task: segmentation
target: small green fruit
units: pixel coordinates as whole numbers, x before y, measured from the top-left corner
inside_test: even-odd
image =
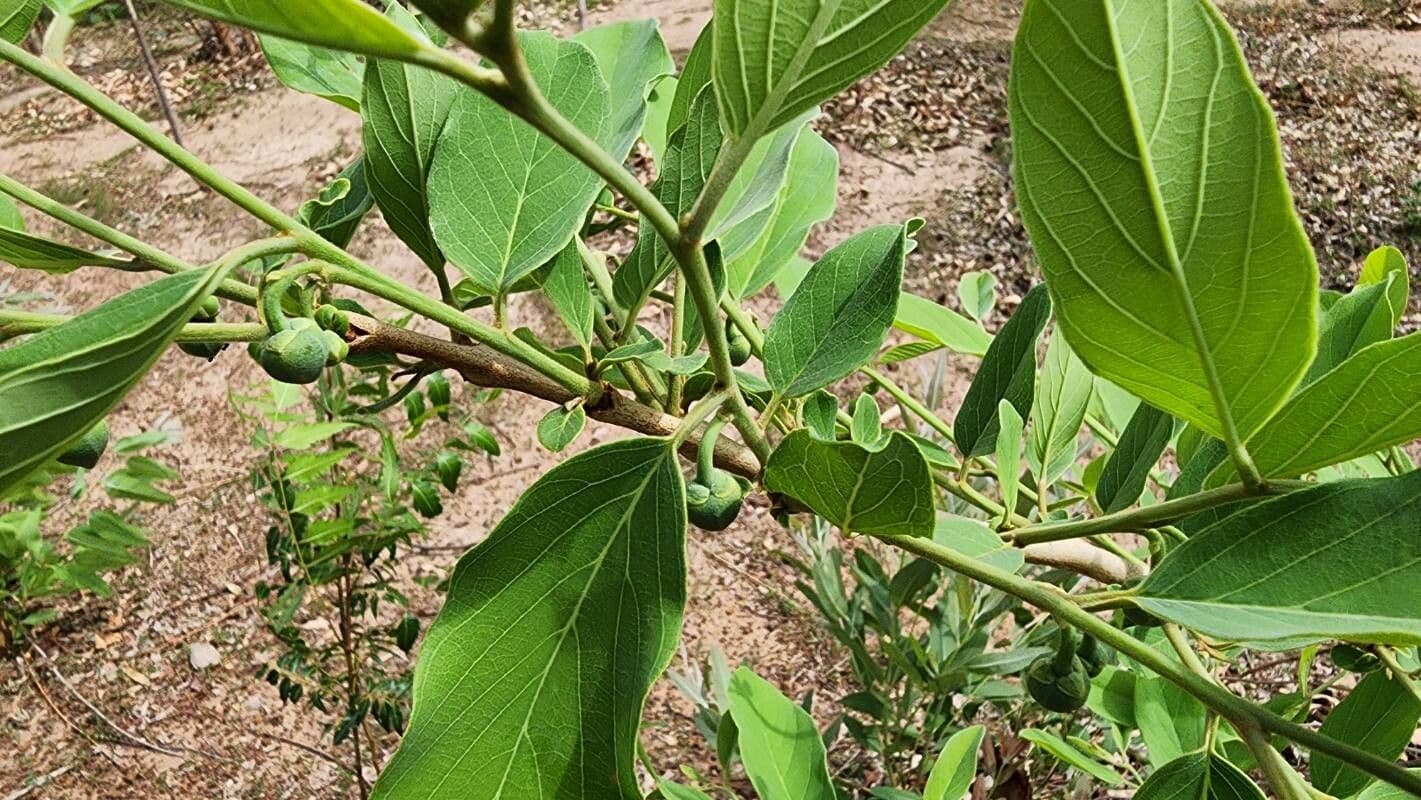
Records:
[[[179,342],[178,347],[183,353],[209,361],[213,360],[228,346],[224,343],[214,342],[203,343],[199,342]]]
[[[1347,671],[1357,673],[1369,673],[1379,669],[1384,665],[1379,657],[1373,653],[1349,644],[1336,644],[1330,652],[1331,659],[1336,666]]]
[[[106,449],[109,437],[109,429],[106,421],[102,420],[94,426],[68,450],[59,456],[57,460],[61,463],[71,466],[86,469],[93,469]]]
[[[327,351],[326,366],[333,367],[343,362],[349,354],[349,345],[339,334],[330,330],[323,330],[322,334],[326,343]]]
[[[297,329],[293,328],[278,333],[266,339],[257,360],[271,377],[282,382],[294,384],[308,384],[317,380],[327,366],[328,348],[324,335],[316,329]]]
[[[331,331],[343,337],[348,333],[350,327],[348,315],[340,309],[332,305],[326,304],[316,309],[314,319],[318,326],[326,330]]]
[[[1029,693],[1041,706],[1049,710],[1064,713],[1072,713],[1084,705],[1089,694],[1089,680],[1086,667],[1080,658],[1072,656],[1069,667],[1062,671],[1057,668],[1055,655],[1045,655],[1036,660],[1028,670],[1025,681]]]
[[[220,305],[217,297],[209,296],[198,308],[193,317],[193,321],[198,322],[210,322],[215,321],[219,318],[220,312]]]
[[[726,320],[726,334],[729,346],[730,360],[734,366],[741,366],[749,360],[752,354],[752,346],[750,341],[732,320]]]
[[[687,485],[687,510],[689,521],[698,528],[713,532],[723,531],[733,523],[740,513],[745,495],[751,487],[748,481],[720,470],[715,470],[710,474],[709,486],[697,480]]]
[[[1084,665],[1088,675],[1092,678],[1100,674],[1104,667],[1114,662],[1114,653],[1109,647],[1099,643],[1093,636],[1085,635],[1082,639],[1077,649],[1076,654]]]

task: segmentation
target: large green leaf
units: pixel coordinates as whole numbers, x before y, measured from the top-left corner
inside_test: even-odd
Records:
[[[690,119],[693,105],[704,89],[711,84],[714,52],[713,29],[714,21],[713,17],[699,34],[684,64],[668,115],[669,130],[674,131]]]
[[[838,245],[817,262],[772,322],[764,343],[766,377],[776,393],[787,398],[805,395],[847,375],[871,359],[884,342],[895,315],[907,249],[906,228],[900,224],[873,227]]]
[[[980,456],[992,452],[995,446],[998,428],[998,404],[1004,400],[1009,401],[1024,419],[1031,413],[1035,383],[1037,342],[1051,313],[1051,300],[1044,286],[1039,285],[1030,291],[1015,312],[993,340],[965,397],[954,424],[958,448],[967,456]]]
[[[607,141],[610,153],[620,162],[625,159],[641,133],[647,113],[647,88],[650,82],[660,76],[675,73],[675,66],[655,20],[638,20],[605,24],[584,30],[572,38],[591,50],[610,89],[611,107]]]
[[[1421,703],[1406,686],[1382,670],[1366,675],[1340,704],[1334,708],[1324,721],[1319,732],[1331,738],[1388,760],[1393,760],[1400,756],[1412,738],[1421,719]],[[1346,797],[1363,789],[1372,780],[1367,774],[1323,754],[1315,754],[1311,767],[1312,782],[1317,789],[1337,797]]]
[[[1171,552],[1143,584],[1139,604],[1152,614],[1224,640],[1275,641],[1309,637],[1380,643],[1421,644],[1421,551],[1421,474],[1420,470],[1400,477],[1325,484],[1247,506],[1196,532],[1188,542]]]
[[[1418,796],[1387,783],[1376,781],[1371,784],[1364,790],[1356,796],[1355,800],[1417,800]],[[1421,770],[1413,769],[1408,771],[1415,775],[1421,775]]]
[[[1245,440],[1286,400],[1312,360],[1315,345],[1318,277],[1314,255],[1292,205],[1273,119],[1224,20],[1207,0],[1156,0],[1152,2],[1027,0],[1012,61],[1010,95],[1015,181],[1023,218],[1057,305],[1056,315],[1074,349],[1096,373],[1221,439],[1230,420]]]
[[[813,119],[818,116],[818,109],[811,109],[775,132],[757,142],[731,181],[708,226],[706,238],[719,241],[725,254],[731,257],[740,255],[752,246],[769,226],[782,191],[795,147]]]
[[[1360,285],[1323,312],[1319,321],[1318,352],[1303,382],[1304,387],[1309,385],[1343,363],[1354,354],[1367,346],[1392,337],[1393,318],[1388,295],[1391,277],[1386,282],[1368,285]]]
[[[9,228],[0,227],[0,262],[8,263],[18,268],[38,270],[54,274],[64,274],[85,266],[103,266],[121,269],[130,266],[132,262],[119,258],[102,255]]]
[[[971,786],[976,774],[978,754],[986,729],[980,725],[974,725],[957,732],[946,743],[934,764],[923,792],[923,800],[961,800]]]
[[[1140,403],[1121,434],[1115,449],[1111,452],[1101,473],[1095,492],[1098,503],[1106,513],[1113,513],[1132,506],[1140,497],[1150,473],[1168,445],[1174,429],[1174,418],[1146,403]]]
[[[1202,752],[1195,752],[1174,759],[1151,774],[1135,795],[1135,800],[1265,800],[1265,795],[1244,773],[1224,758]]]
[[[792,497],[845,531],[894,535],[932,536],[935,524],[932,479],[927,462],[910,437],[895,431],[871,448],[854,442],[828,442],[817,439],[807,430],[798,430],[788,435],[773,452],[766,467],[765,484],[768,490]]]
[[[424,68],[376,58],[366,67],[362,101],[363,128],[362,137],[371,191],[392,231],[431,269],[442,269],[445,260],[430,228],[428,182],[435,146],[443,131],[459,87],[452,79]],[[424,38],[418,23],[399,3],[391,3],[387,14],[413,35]]]
[[[1077,454],[1077,438],[1093,394],[1093,376],[1061,336],[1053,336],[1048,345],[1045,360],[1037,382],[1035,398],[1031,410],[1031,432],[1028,451],[1028,463],[1039,487],[1049,487],[1075,463]]]
[[[759,136],[785,123],[882,66],[946,5],[946,0],[715,0],[713,34],[715,83],[727,131],[733,136]]]
[[[742,762],[760,800],[835,800],[836,795],[828,770],[824,744],[812,718],[808,713],[747,667],[740,667],[731,677],[728,689],[731,715],[737,728]]]
[[[522,277],[541,267],[568,244],[601,187],[601,180],[576,158],[481,93],[459,92],[436,148],[428,180],[431,225],[435,239],[447,257],[481,287],[493,294],[504,294]],[[519,34],[529,71],[554,107],[588,136],[600,141],[605,135],[610,105],[607,86],[590,51],[581,44],[560,40],[545,32]]]
[[[727,262],[728,287],[733,297],[744,298],[758,293],[773,283],[777,275],[804,247],[813,226],[830,218],[836,209],[839,172],[838,151],[816,132],[807,129],[798,139],[791,154],[788,171],[773,208],[769,223],[758,238]]]
[[[169,276],[122,295],[68,321],[0,351],[0,493],[67,448],[112,410],[153,365],[197,308],[225,276],[226,270],[215,267]]]
[[[463,556],[451,579],[446,603],[425,639],[416,668],[411,722],[403,742],[374,789],[375,798],[545,797],[572,800],[628,800],[639,797],[634,756],[642,708],[651,684],[669,662],[678,640],[685,598],[684,486],[673,450],[665,440],[635,439],[606,445],[566,460],[529,488],[485,541]]]
[[[422,42],[360,0],[302,0],[299,4],[286,0],[165,0],[170,3],[213,18],[265,33],[336,49],[381,57],[411,59],[421,52]]]
[[[1248,443],[1256,468],[1264,477],[1289,478],[1421,437],[1421,333],[1368,346],[1294,396]],[[1232,465],[1223,464],[1206,480],[1205,487],[1223,485],[1236,473]]]
[[[42,0],[0,0],[0,39],[17,44],[25,38],[38,16],[42,8]]]
[[[722,137],[712,92],[706,88],[697,97],[692,105],[687,121],[673,131],[664,163],[654,193],[668,211],[677,216],[689,210],[699,195],[720,151]],[[616,302],[625,309],[639,309],[652,290],[670,274],[675,263],[665,242],[652,226],[643,221],[638,230],[637,244],[613,276],[613,291]]]
[[[327,99],[356,112],[360,112],[364,63],[354,54],[267,35],[259,37],[262,49],[276,77],[288,88]]]

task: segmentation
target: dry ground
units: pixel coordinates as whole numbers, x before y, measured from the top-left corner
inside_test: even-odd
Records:
[[[45,663],[33,662],[34,680],[10,663],[0,671],[0,798],[40,782],[24,796],[39,798],[352,797],[351,777],[304,747],[324,751],[319,719],[282,706],[273,689],[253,677],[275,646],[263,631],[251,587],[268,574],[262,549],[263,529],[247,480],[249,429],[229,407],[228,393],[260,382],[260,371],[235,348],[207,367],[176,354],[166,357],[112,418],[120,435],[165,422],[181,424],[185,439],[167,453],[184,472],[177,507],[150,517],[155,539],[147,564],[116,576],[114,600],[84,603],[41,639],[56,669],[112,722],[173,754],[132,747],[80,703]],[[1005,177],[1009,146],[1002,108],[1014,4],[1000,0],[962,0],[884,72],[828,107],[821,128],[837,142],[843,163],[839,216],[810,242],[815,253],[867,225],[921,214],[932,221],[910,271],[913,288],[951,303],[956,277],[968,269],[991,269],[1008,289],[1007,308],[1031,280],[1031,265]],[[1415,254],[1421,228],[1418,97],[1405,74],[1421,80],[1421,34],[1405,29],[1421,23],[1410,7],[1367,2],[1231,9],[1264,87],[1280,110],[1297,193],[1331,285],[1346,286],[1359,255],[1386,241]],[[109,128],[7,69],[0,72],[0,169],[191,260],[202,260],[261,233],[259,226]],[[359,147],[359,120],[333,104],[278,89],[251,69],[212,69],[191,52],[198,39],[187,26],[161,27],[168,80],[188,113],[184,131],[189,147],[228,175],[291,209],[331,177]],[[714,645],[751,664],[791,694],[836,698],[849,690],[843,659],[789,587],[790,573],[772,554],[794,546],[761,506],[727,535],[690,537],[691,586],[681,669],[699,664]],[[479,465],[410,563],[410,590],[423,617],[433,617],[440,599],[412,578],[443,575],[461,548],[479,541],[522,489],[557,459],[536,446],[533,427],[543,411],[506,397],[479,411],[501,437],[505,456]],[[712,760],[687,718],[689,706],[663,681],[650,703],[647,745],[656,764],[669,771],[686,759],[707,768]],[[52,291],[54,306],[83,309],[142,280],[120,274],[81,272],[59,281],[0,271],[0,292]],[[593,14],[598,20],[657,14],[674,50],[686,51],[707,15],[705,0],[625,0]],[[148,102],[136,61],[110,56],[102,36],[119,37],[122,28],[81,37],[79,70],[136,106]],[[425,271],[377,221],[358,237],[354,250],[393,275],[432,289]],[[188,666],[187,646],[210,641],[223,656],[220,665],[197,673]],[[547,312],[527,301],[514,311],[536,329]],[[36,680],[74,725],[66,724],[35,692]],[[619,434],[597,428],[579,442],[583,448]],[[567,25],[567,16],[542,9],[538,21]]]

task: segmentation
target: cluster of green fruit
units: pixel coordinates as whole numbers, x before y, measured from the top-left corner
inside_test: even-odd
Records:
[[[274,332],[264,341],[250,343],[248,352],[273,379],[290,384],[307,384],[315,382],[326,368],[342,363],[349,354],[349,346],[344,337],[349,332],[349,322],[345,312],[333,306],[323,305],[316,310],[314,318],[298,317],[288,319],[278,312],[267,315],[268,324]]]
[[[1084,705],[1089,695],[1091,678],[1097,676],[1112,659],[1112,652],[1089,635],[1084,636],[1078,645],[1070,628],[1061,628],[1056,653],[1040,657],[1029,668],[1024,682],[1031,697],[1045,709],[1062,713],[1073,713]]]

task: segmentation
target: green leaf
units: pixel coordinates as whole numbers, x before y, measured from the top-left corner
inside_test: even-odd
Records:
[[[264,55],[277,78],[290,89],[326,99],[359,113],[365,64],[352,53],[314,46],[275,36],[259,36]]]
[[[1357,287],[1354,291],[1342,297],[1321,315],[1317,355],[1303,381],[1303,387],[1311,384],[1343,363],[1354,354],[1369,345],[1392,337],[1393,319],[1387,292],[1391,278],[1387,282]]]
[[[0,194],[0,229],[6,229],[18,231],[24,231],[26,227],[24,219],[18,207],[8,196]]]
[[[85,266],[99,266],[121,268],[132,266],[132,262],[123,259],[102,255],[36,236],[12,228],[0,227],[0,260],[18,268],[39,270],[52,274],[66,274]]]
[[[1146,403],[1140,403],[1121,435],[1117,446],[1108,457],[1095,492],[1097,502],[1106,513],[1113,513],[1129,507],[1139,500],[1151,471],[1159,460],[1172,437],[1174,426],[1174,418]]]
[[[712,800],[709,796],[699,790],[679,784],[664,780],[658,780],[657,788],[663,800]]]
[[[1400,325],[1408,305],[1410,292],[1410,274],[1405,256],[1397,248],[1390,246],[1383,246],[1370,253],[1365,260],[1358,281],[1358,286],[1366,286],[1379,284],[1387,284],[1388,304],[1392,313],[1391,331]]]
[[[1062,762],[1103,782],[1110,786],[1121,786],[1125,780],[1111,768],[1096,761],[1056,735],[1037,729],[1024,729],[1018,734],[1020,738],[1030,742]]]
[[[940,753],[929,775],[923,794],[923,800],[961,800],[970,788],[976,774],[978,754],[986,729],[978,724],[961,730],[951,736]]]
[[[692,109],[704,89],[711,84],[714,55],[714,42],[713,37],[714,17],[700,32],[689,53],[680,75],[668,117],[668,130],[675,131],[692,118]],[[711,97],[714,104],[714,92]]]
[[[900,298],[894,325],[897,329],[954,352],[982,357],[988,350],[994,339],[978,325],[944,306],[905,291]]]
[[[13,486],[35,468],[63,452],[109,413],[147,372],[199,306],[227,274],[223,268],[216,266],[169,276],[126,293],[94,309],[0,351],[0,493]]]
[[[1234,800],[1265,800],[1265,795],[1248,777],[1226,759],[1200,752],[1180,756],[1156,770],[1141,786],[1135,796],[1136,800]]]
[[[1148,749],[1149,763],[1159,766],[1173,761],[1182,755],[1203,748],[1206,737],[1207,719],[1205,707],[1190,694],[1163,678],[1139,676],[1134,683],[1135,691],[1133,701],[1135,720]]]
[[[712,92],[706,88],[694,101],[687,121],[673,131],[659,179],[653,189],[654,194],[673,215],[678,216],[690,210],[700,193],[720,151],[722,137]],[[651,291],[669,275],[675,263],[667,245],[654,228],[643,220],[638,229],[636,245],[613,276],[613,292],[616,303],[625,309],[638,309],[644,304]]]
[[[328,241],[340,247],[348,245],[360,223],[373,206],[374,202],[367,179],[366,161],[363,157],[350,164],[316,199],[304,202],[298,213],[298,218]]]
[[[632,439],[599,447],[565,461],[533,484],[483,543],[465,555],[452,575],[446,604],[426,635],[415,673],[411,722],[396,756],[381,774],[373,798],[558,797],[612,800],[639,797],[635,756],[642,707],[653,680],[665,669],[677,646],[685,599],[685,490],[675,454],[666,440]]]
[[[675,73],[675,65],[654,19],[647,19],[599,25],[580,32],[572,38],[590,49],[610,90],[611,108],[608,130],[608,151],[619,162],[624,161],[641,133],[647,114],[647,87],[655,78]]]
[[[811,109],[771,135],[760,140],[753,147],[730,183],[708,226],[707,240],[719,241],[725,254],[730,257],[739,256],[752,247],[769,226],[779,199],[786,185],[786,178],[793,153],[799,140],[808,129],[808,124],[819,115],[818,109]]]
[[[580,403],[569,408],[561,406],[555,408],[542,418],[537,427],[537,436],[540,443],[551,452],[561,452],[578,437],[586,423],[586,411]]]
[[[428,183],[435,147],[444,129],[452,106],[461,89],[452,79],[421,67],[376,58],[366,67],[362,102],[364,158],[368,166],[370,189],[392,231],[431,269],[442,269],[445,259],[430,229],[430,206]],[[418,23],[399,3],[390,4],[387,15],[413,36],[424,39]]]
[[[42,8],[42,0],[5,0],[0,5],[0,39],[17,44],[23,40],[33,26]]]
[[[941,514],[935,523],[933,538],[935,542],[978,560],[983,561],[1005,571],[1013,573],[1019,572],[1025,565],[1025,558],[1022,549],[1010,546],[1002,540],[1001,536],[980,521],[968,518]]]
[[[1039,487],[1049,487],[1075,463],[1077,454],[1077,438],[1093,394],[1093,376],[1061,336],[1053,336],[1048,345],[1044,364],[1041,370],[1031,411],[1032,426],[1027,460]]]
[[[954,424],[958,447],[966,456],[979,456],[992,452],[996,443],[998,424],[997,407],[1004,400],[1010,402],[1024,419],[1031,413],[1035,381],[1037,343],[1051,312],[1051,301],[1044,286],[1038,285],[1029,292],[1016,311],[1002,328],[988,349],[977,374],[968,390]]]
[[[1127,729],[1137,728],[1135,712],[1135,694],[1137,677],[1133,672],[1113,666],[1106,665],[1092,681],[1086,705],[1092,712],[1113,723]]]
[[[1244,441],[1286,400],[1312,360],[1315,348],[1318,274],[1313,253],[1291,202],[1274,120],[1227,25],[1212,4],[1194,0],[1082,3],[1028,0],[1012,58],[1010,97],[1015,183],[1026,226],[1058,307],[1055,312],[1073,348],[1093,371],[1158,407],[1223,439],[1230,420]]]
[[[919,536],[932,536],[935,521],[933,486],[927,462],[912,440],[900,432],[890,433],[876,449],[851,442],[830,442],[819,440],[806,430],[798,430],[787,436],[773,452],[766,467],[765,484],[770,491],[788,495],[847,532]]]
[[[851,420],[850,434],[853,441],[867,447],[875,447],[884,435],[879,406],[873,396],[865,393],[860,395],[856,400]]]
[[[806,129],[798,138],[791,153],[785,178],[770,212],[770,220],[759,237],[732,257],[726,265],[730,294],[737,299],[753,296],[771,285],[779,273],[804,247],[812,227],[832,217],[836,207],[839,170],[838,151],[816,132]]]
[[[165,0],[171,4],[223,21],[264,33],[335,49],[380,57],[413,59],[423,49],[420,41],[360,0],[302,0],[298,9],[288,0]]]
[[[558,315],[585,352],[590,352],[597,310],[583,265],[579,245],[575,240],[554,259],[542,288]]]
[[[816,0],[714,0],[714,78],[727,131],[734,137],[763,135],[822,102],[883,65],[944,7],[946,0],[838,0],[829,3]]]
[[[431,225],[435,239],[447,257],[481,287],[495,294],[506,294],[518,280],[542,266],[569,244],[602,185],[601,180],[575,157],[479,92],[463,91],[456,96],[436,148],[428,180]],[[591,53],[582,44],[560,40],[545,32],[519,34],[529,71],[549,102],[583,132],[599,142],[604,138],[610,105],[608,90]]]
[[[996,278],[988,271],[973,271],[962,276],[958,284],[957,293],[963,308],[969,316],[980,322],[990,313],[995,306],[998,298],[996,287]]]
[[[827,391],[820,391],[811,394],[805,399],[801,413],[806,428],[817,438],[823,441],[834,441],[836,437],[836,426],[838,407],[836,397]]]
[[[354,423],[338,421],[311,423],[292,426],[280,432],[274,439],[274,443],[280,448],[295,450],[306,450],[354,427]]]
[[[1369,345],[1293,397],[1248,443],[1256,467],[1264,477],[1292,477],[1412,440],[1421,435],[1421,333]],[[1227,483],[1236,470],[1228,464],[1220,466],[1205,483],[1206,488]]]
[[[1415,800],[1418,796],[1381,781],[1375,781],[1364,790],[1356,796],[1355,800]],[[1413,769],[1408,771],[1413,774],[1421,775],[1421,770]]]
[[[924,356],[944,349],[941,345],[923,341],[915,341],[892,347],[885,351],[878,358],[879,363],[886,365],[892,365]]]
[[[1004,399],[999,402],[997,413],[998,431],[995,446],[999,484],[1005,516],[1009,517],[1015,510],[1020,488],[1022,436],[1024,421],[1010,401]]]
[[[776,393],[785,397],[798,397],[823,387],[847,375],[872,358],[884,342],[896,311],[907,246],[906,229],[900,225],[883,225],[866,230],[832,249],[811,269],[796,292],[775,317],[767,332],[764,347],[766,376]]]
[[[1188,542],[1171,552],[1143,584],[1139,604],[1150,613],[1219,639],[1234,641],[1277,641],[1304,638],[1336,638],[1364,643],[1421,644],[1421,623],[1414,610],[1421,606],[1421,538],[1414,534],[1421,526],[1421,471],[1399,477],[1325,484],[1246,506],[1193,534]]]
[[[1319,733],[1390,761],[1400,756],[1413,736],[1421,716],[1421,702],[1400,682],[1382,671],[1366,675],[1349,694],[1331,712],[1323,722]],[[1363,789],[1371,780],[1369,775],[1321,753],[1314,755],[1310,774],[1315,788],[1334,796],[1346,797]]]
[[[655,163],[659,165],[664,163],[671,132],[669,128],[671,108],[679,85],[678,79],[673,76],[664,76],[651,83],[647,96],[647,110],[642,132],[642,138],[648,148]]]
[[[738,729],[742,762],[759,798],[763,800],[836,800],[836,795],[829,775],[824,744],[812,718],[807,712],[749,669],[742,666],[732,675],[728,689],[731,714]]]

